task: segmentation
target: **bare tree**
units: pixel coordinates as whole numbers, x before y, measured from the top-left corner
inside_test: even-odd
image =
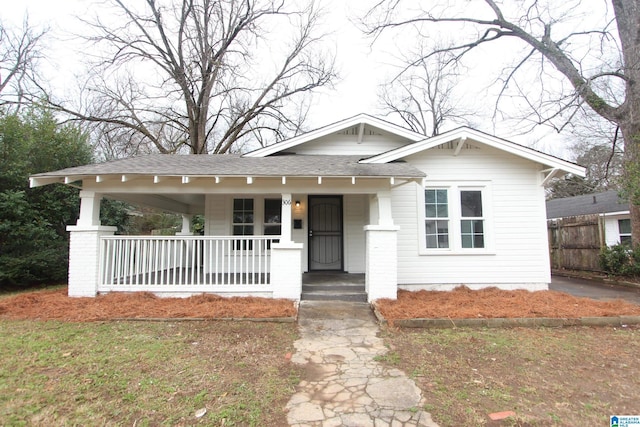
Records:
[[[0,106],[12,106],[18,109],[24,101],[27,92],[32,93],[38,80],[37,65],[42,56],[41,49],[47,30],[37,30],[30,26],[27,18],[25,18],[21,29],[7,27],[0,21]]]
[[[317,88],[331,84],[336,76],[332,56],[316,49],[322,34],[316,34],[320,15],[313,2],[300,10],[287,9],[283,0],[145,0],[135,4],[121,0],[106,0],[115,12],[114,22],[99,16],[89,23],[95,34],[87,37],[96,53],[93,71],[83,90],[88,100],[82,107],[51,99],[52,106],[74,118],[98,124],[100,136],[110,136],[110,142],[127,145],[111,151],[125,153],[154,150],[164,153],[187,151],[196,154],[229,152],[251,135],[264,142],[266,133],[271,134],[271,141],[299,131],[301,124],[296,106],[302,104],[307,94]]]
[[[460,64],[450,52],[444,52],[431,56],[427,56],[424,51],[424,46],[421,44],[417,53],[410,53],[403,59],[400,72],[388,82],[381,86],[378,97],[383,113],[389,116],[398,116],[411,129],[426,136],[432,136],[440,134],[447,122],[460,125],[468,124],[467,117],[471,115],[461,104],[455,93],[456,86],[460,75]]]
[[[466,2],[463,8],[440,2],[425,2],[425,7],[413,6],[403,9],[401,0],[382,0],[367,14],[368,33],[379,36],[382,32],[400,28],[405,32],[417,29],[419,38],[426,27],[437,27],[438,31],[455,30],[460,38],[445,48],[432,50],[424,57],[429,57],[444,51],[451,52],[461,59],[485,44],[506,41],[519,42],[524,49],[511,67],[503,74],[501,96],[510,90],[515,91],[525,105],[535,112],[534,120],[539,123],[558,121],[568,123],[579,109],[586,105],[599,115],[617,126],[624,142],[626,187],[631,201],[632,232],[635,245],[640,243],[640,167],[638,160],[640,152],[640,42],[640,3],[636,0],[612,0],[586,3],[579,0],[556,1],[550,0],[527,0],[515,2],[500,2],[493,0]],[[535,88],[529,74],[522,73],[530,65],[538,70]],[[551,93],[559,94],[552,99],[543,95]],[[559,74],[564,80],[549,79]],[[515,56],[520,52],[510,49]],[[403,16],[403,10],[412,10]],[[502,47],[513,48],[508,43]]]
[[[621,189],[623,166],[623,152],[621,148],[622,142],[619,138],[619,129],[614,129],[610,135],[610,129],[591,125],[589,127],[592,133],[585,134],[572,145],[572,152],[577,155],[574,159],[577,163],[586,165],[587,170],[584,178],[571,175],[566,175],[561,178],[553,179],[546,191],[549,198],[557,198],[574,196],[609,190],[617,190]],[[579,132],[586,132],[587,128],[579,130]],[[579,135],[574,133],[575,137]]]

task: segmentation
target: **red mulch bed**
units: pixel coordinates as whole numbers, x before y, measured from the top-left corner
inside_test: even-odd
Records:
[[[640,315],[640,306],[620,300],[610,301],[597,301],[592,299],[575,297],[565,293],[554,291],[538,291],[532,292],[524,290],[506,291],[494,287],[477,290],[472,290],[461,285],[452,291],[422,291],[412,292],[399,290],[397,300],[382,299],[377,301],[377,306],[384,318],[390,321],[401,319],[426,318],[449,318],[453,319],[474,318],[538,318],[542,317],[563,318],[598,317],[609,317],[625,315]]]
[[[159,298],[150,293],[112,293],[92,298],[68,298],[66,288],[24,293],[0,299],[0,319],[30,319],[76,321],[93,321],[124,318],[263,318],[292,317],[296,315],[296,309],[292,301],[250,297],[237,297],[225,298],[213,295],[200,295],[187,298]],[[473,290],[463,286],[450,291],[424,291],[412,292],[399,290],[397,300],[378,299],[377,306],[382,315],[389,321],[416,318],[496,318],[555,317],[559,318],[606,317],[625,315],[640,315],[640,306],[620,300],[612,301],[598,301],[586,298],[580,298],[556,291],[543,291],[531,292],[522,290],[506,291],[493,288]]]
[[[293,302],[288,300],[248,297],[244,298],[236,297],[225,298],[213,295],[199,295],[187,298],[161,298],[149,293],[112,293],[92,298],[68,298],[66,288],[60,289],[24,293],[0,299],[0,319],[31,319],[73,321],[79,322],[104,320],[122,318],[241,318],[270,318],[295,316],[296,312]]]

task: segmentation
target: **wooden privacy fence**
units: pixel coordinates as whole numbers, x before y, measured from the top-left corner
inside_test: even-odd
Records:
[[[566,269],[596,271],[601,271],[599,259],[601,249],[606,246],[604,228],[604,218],[597,214],[569,217],[560,219],[548,220],[548,227],[551,267],[555,269]]]

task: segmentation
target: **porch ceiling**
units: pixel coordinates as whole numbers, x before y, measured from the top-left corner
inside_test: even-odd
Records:
[[[121,193],[109,193],[104,195],[112,199],[124,201],[137,206],[141,206],[158,209],[165,211],[183,214],[200,214],[204,213],[205,201],[205,196],[202,194],[143,194]]]

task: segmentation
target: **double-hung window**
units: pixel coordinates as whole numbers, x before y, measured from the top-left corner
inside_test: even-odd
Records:
[[[233,236],[250,236],[254,234],[254,199],[246,198],[233,199]],[[247,247],[247,242],[245,239],[244,244],[237,242],[234,249],[252,249],[251,245],[251,241],[249,241],[249,247]]]
[[[478,186],[474,184],[470,185],[463,183],[448,183],[439,187],[424,188],[424,237],[422,249],[433,250],[442,250],[443,253],[481,249],[487,249],[488,245],[486,209],[488,190],[488,185]]]
[[[262,234],[269,236],[277,236],[281,235],[281,229],[282,225],[281,221],[282,201],[280,198],[276,199],[262,198],[255,199],[251,198],[233,198],[232,231],[234,236],[252,236],[262,231]],[[236,249],[253,250],[253,241],[249,240],[238,240],[234,246]],[[270,243],[267,243],[267,248],[270,248]],[[264,201],[264,209],[261,208]]]
[[[264,235],[281,235],[281,228],[282,226],[281,221],[282,203],[282,199],[264,199]],[[267,241],[267,249],[271,249],[271,241]]]
[[[281,235],[281,219],[282,203],[282,199],[265,199],[264,204],[264,235]]]
[[[460,190],[461,219],[460,223],[461,229],[461,248],[485,248],[484,237],[484,221],[482,203],[482,192],[478,190]]]
[[[427,248],[449,248],[449,218],[448,189],[425,189],[425,221],[426,243]]]

